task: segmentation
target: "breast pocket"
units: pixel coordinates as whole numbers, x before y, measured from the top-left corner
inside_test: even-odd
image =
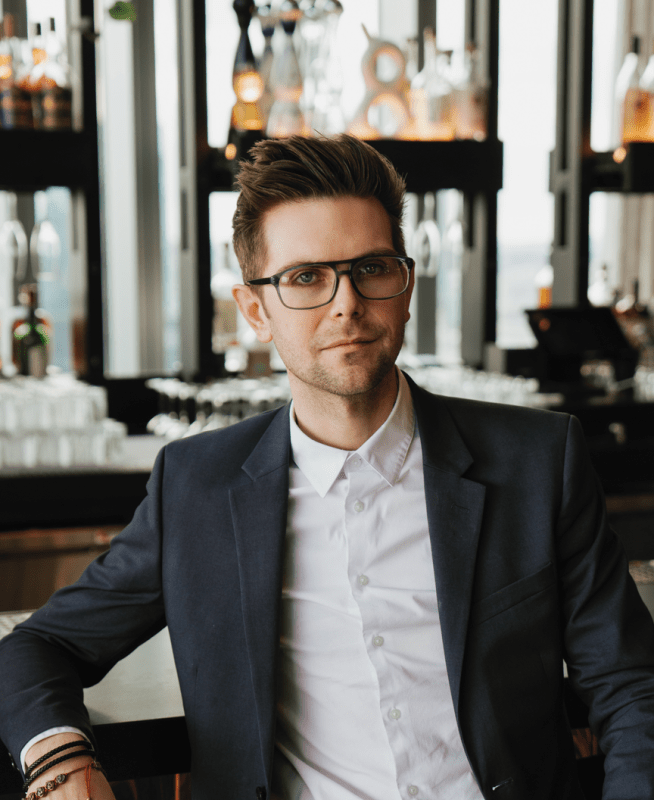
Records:
[[[552,563],[548,562],[543,568],[536,572],[506,586],[490,595],[478,601],[471,607],[470,626],[478,625],[492,618],[546,590],[555,583],[555,573]]]
[[[504,587],[474,604],[471,613],[468,641],[468,663],[484,687],[496,718],[504,730],[524,731],[526,719],[533,728],[539,728],[550,720],[557,708],[556,700],[559,689],[559,678],[552,666],[557,663],[559,673],[561,662],[561,646],[555,569],[549,562],[540,570]]]

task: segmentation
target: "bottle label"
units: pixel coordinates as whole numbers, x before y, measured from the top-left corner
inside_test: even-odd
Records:
[[[70,130],[72,126],[72,93],[70,89],[57,86],[44,89],[40,94],[40,127],[49,130]]]
[[[30,129],[33,127],[32,104],[30,94],[16,85],[4,88],[0,92],[0,127],[7,129]]]
[[[27,353],[27,369],[28,375],[39,378],[45,377],[46,373],[47,359],[46,346],[32,346]]]

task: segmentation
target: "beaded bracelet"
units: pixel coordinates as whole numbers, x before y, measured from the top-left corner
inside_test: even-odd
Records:
[[[95,761],[91,762],[68,773],[63,773],[57,776],[53,779],[46,782],[45,786],[39,787],[34,791],[25,795],[25,800],[38,800],[57,788],[61,785],[72,775],[86,769],[86,788],[87,800],[92,800],[90,794],[90,780],[91,768],[105,773],[99,762]]]
[[[95,750],[89,745],[88,747],[82,750],[78,750],[74,752],[60,757],[46,764],[28,777],[23,785],[23,791],[27,791],[28,787],[35,779],[55,765],[79,756],[88,755],[95,757]]]
[[[60,746],[48,752],[39,758],[29,766],[26,769],[25,775],[26,779],[34,769],[56,754],[72,747],[81,747],[88,748],[91,744],[86,740],[76,740]]]

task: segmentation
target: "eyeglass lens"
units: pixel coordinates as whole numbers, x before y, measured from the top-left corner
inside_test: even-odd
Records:
[[[317,306],[329,301],[333,293],[336,280],[336,274],[332,267],[317,265],[303,266],[285,273],[281,277],[278,286],[282,302],[289,307],[299,309]],[[367,258],[357,262],[352,271],[352,279],[363,296],[369,299],[386,299],[402,293],[408,285],[409,272],[406,264],[398,258],[381,256]]]

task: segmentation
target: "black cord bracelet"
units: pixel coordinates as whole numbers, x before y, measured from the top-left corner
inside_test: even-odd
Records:
[[[39,758],[28,767],[26,768],[25,777],[28,778],[31,772],[40,765],[56,754],[72,747],[79,747],[81,746],[87,748],[90,743],[86,740],[77,740],[60,746],[48,752]]]
[[[88,755],[94,758],[95,752],[91,746],[89,745],[87,749],[76,751],[60,757],[43,766],[28,778],[23,785],[23,793],[27,790],[30,784],[38,777],[52,767],[67,760],[83,755]]]

